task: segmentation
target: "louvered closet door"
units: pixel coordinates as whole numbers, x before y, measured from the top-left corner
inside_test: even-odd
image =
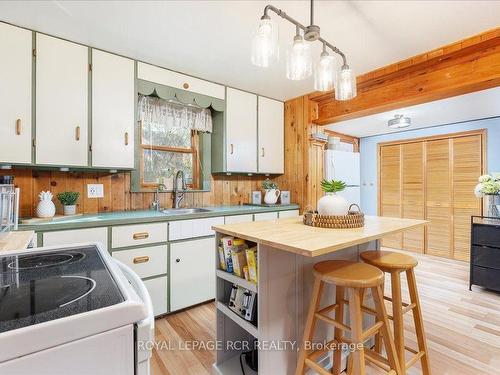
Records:
[[[424,198],[424,142],[402,144],[401,148],[402,166],[402,217],[413,219],[424,219],[425,215]],[[424,253],[425,243],[424,227],[403,232],[403,249],[406,250]]]
[[[480,135],[474,135],[463,137],[452,139],[453,171],[453,179],[452,183],[453,199],[453,219],[454,249],[453,258],[468,261],[470,258],[470,215],[481,215],[481,200],[475,197],[473,193],[474,188],[477,183],[477,178],[482,174],[482,144]]]
[[[452,257],[452,215],[451,196],[452,192],[450,188],[451,184],[451,172],[450,161],[451,139],[432,140],[426,143],[426,200],[427,218],[430,222],[427,228],[427,254],[446,257]]]
[[[401,217],[401,164],[400,153],[401,145],[389,145],[380,147],[380,199],[381,203],[380,208],[380,215],[388,217]],[[382,246],[401,249],[403,242],[402,234],[388,236],[383,238],[381,242]]]

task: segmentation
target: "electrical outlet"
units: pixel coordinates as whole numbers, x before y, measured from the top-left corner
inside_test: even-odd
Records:
[[[87,194],[88,198],[103,198],[104,194],[104,191],[103,184],[87,184]]]

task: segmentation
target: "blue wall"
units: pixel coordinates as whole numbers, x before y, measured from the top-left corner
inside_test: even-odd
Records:
[[[361,191],[361,203],[363,210],[366,214],[373,215],[377,215],[377,201],[378,197],[377,190],[377,144],[383,142],[429,136],[467,131],[481,129],[487,129],[487,166],[489,172],[500,172],[500,117],[492,118],[461,123],[400,132],[377,136],[367,137],[360,140]]]

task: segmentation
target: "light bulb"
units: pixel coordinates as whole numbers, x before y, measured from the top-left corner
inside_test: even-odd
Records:
[[[261,67],[268,67],[277,62],[279,58],[278,29],[277,27],[268,16],[263,16],[259,22],[259,24],[253,38],[252,45],[251,60],[254,65]]]
[[[343,65],[337,75],[335,90],[335,100],[349,100],[353,98],[357,95],[356,81],[356,77],[352,69],[350,69],[348,65]]]
[[[320,59],[316,65],[314,87],[316,91],[329,91],[333,90],[334,86],[335,72],[335,61],[334,57],[330,55],[325,51],[321,55]]]
[[[287,78],[291,80],[302,80],[307,78],[312,75],[312,58],[309,43],[303,40],[303,38],[299,35],[295,35],[293,43],[287,52]]]

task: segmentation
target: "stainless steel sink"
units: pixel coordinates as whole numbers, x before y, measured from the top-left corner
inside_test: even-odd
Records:
[[[166,209],[161,211],[162,213],[170,215],[174,215],[200,213],[209,212],[212,210],[201,208],[174,208],[170,209]]]

